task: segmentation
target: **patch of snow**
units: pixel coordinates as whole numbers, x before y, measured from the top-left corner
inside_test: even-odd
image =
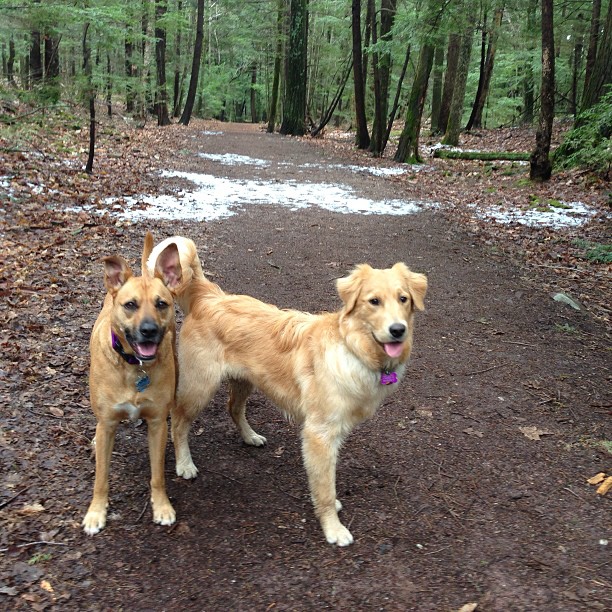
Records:
[[[224,133],[221,131],[217,131],[205,130],[201,132],[204,135],[211,135],[215,136],[217,135],[221,135]]]
[[[224,165],[234,166],[237,165],[252,165],[266,167],[270,165],[270,162],[262,159],[258,159],[247,156],[234,154],[217,154],[199,153],[198,156],[207,159],[218,162]]]
[[[351,187],[340,185],[308,183],[247,180],[239,180],[216,177],[211,175],[173,171],[164,171],[162,177],[186,179],[198,187],[192,191],[181,191],[177,195],[143,196],[135,198],[126,198],[124,211],[113,213],[128,219],[169,219],[214,220],[229,217],[246,206],[261,204],[281,205],[293,210],[316,206],[334,212],[346,213],[399,215],[412,214],[436,205],[432,203],[394,199],[390,200],[372,200],[355,196]],[[107,204],[113,204],[116,200],[107,200]],[[148,205],[143,208],[142,203]]]
[[[516,223],[534,227],[540,227],[544,226],[556,228],[567,227],[574,227],[582,225],[595,215],[597,211],[581,202],[562,202],[563,208],[550,207],[544,211],[534,209],[524,210],[520,209],[514,210],[497,210],[490,208],[476,213],[480,218],[491,219],[499,223],[506,224]],[[475,208],[474,203],[468,206]]]

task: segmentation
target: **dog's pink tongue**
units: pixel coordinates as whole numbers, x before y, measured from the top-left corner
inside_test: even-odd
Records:
[[[401,355],[403,348],[403,343],[399,342],[394,343],[384,343],[384,349],[387,355],[393,358],[397,358]]]
[[[157,349],[157,344],[151,342],[146,343],[139,343],[135,346],[138,352],[141,357],[148,358],[155,356]]]

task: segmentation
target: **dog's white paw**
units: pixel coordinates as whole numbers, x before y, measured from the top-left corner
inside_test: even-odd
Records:
[[[102,511],[89,510],[81,523],[86,534],[90,535],[94,535],[100,532],[106,526],[106,510]]]
[[[158,509],[154,507],[153,515],[154,513],[153,520],[155,524],[164,525],[171,525],[175,523],[176,519],[176,514],[170,503]]]
[[[264,436],[260,435],[253,431],[251,435],[243,437],[244,442],[249,445],[259,447],[263,446],[267,443],[267,439]]]
[[[339,512],[341,511],[343,507],[341,502],[339,501],[341,500],[336,499],[335,502],[335,508],[337,512]]]
[[[176,471],[177,475],[187,480],[195,478],[197,476],[198,470],[192,460],[177,463],[176,467]]]
[[[348,529],[338,522],[337,526],[324,528],[324,531],[326,539],[329,544],[335,544],[341,547],[348,546],[354,542],[353,536]]]

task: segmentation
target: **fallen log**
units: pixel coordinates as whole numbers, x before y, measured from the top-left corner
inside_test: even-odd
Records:
[[[531,154],[526,152],[501,152],[479,151],[462,151],[439,149],[435,149],[433,158],[450,159],[479,160],[484,161],[529,161]]]

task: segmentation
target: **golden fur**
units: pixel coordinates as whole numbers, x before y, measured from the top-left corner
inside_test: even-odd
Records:
[[[90,343],[91,362],[90,371],[90,396],[92,409],[97,419],[95,446],[96,470],[93,498],[82,524],[86,533],[93,535],[105,527],[108,502],[108,479],[110,462],[116,429],[120,421],[126,418],[147,420],[151,473],[151,498],[155,523],[169,525],[175,522],[175,513],[165,491],[164,460],[167,437],[167,417],[174,403],[176,376],[174,344],[175,336],[175,320],[172,290],[181,282],[181,271],[177,248],[173,243],[157,253],[150,273],[145,265],[153,247],[153,237],[147,233],[142,258],[143,276],[135,277],[126,261],[120,257],[104,258],[106,294],[103,306],[93,328]],[[146,388],[139,390],[136,382],[147,378]],[[119,345],[113,348],[112,331]]]
[[[336,496],[335,478],[337,457],[341,444],[354,426],[372,416],[385,397],[397,388],[397,382],[381,384],[387,377],[401,379],[412,348],[413,309],[423,310],[427,281],[424,275],[412,272],[400,262],[389,269],[374,269],[365,264],[357,266],[350,275],[337,281],[337,288],[344,307],[338,312],[315,315],[291,310],[282,310],[248,296],[227,294],[204,277],[194,243],[186,238],[175,237],[162,242],[154,252],[173,243],[178,247],[185,281],[177,292],[177,300],[186,315],[180,336],[178,355],[180,372],[176,406],[172,414],[172,435],[175,448],[177,474],[187,479],[196,477],[197,469],[192,460],[188,443],[190,425],[201,410],[207,406],[224,379],[230,386],[229,411],[245,442],[259,447],[267,441],[252,429],[245,415],[246,398],[254,387],[266,394],[278,407],[302,426],[302,451],[314,508],[328,542],[344,546],[353,542],[353,536],[337,517],[341,505]]]

